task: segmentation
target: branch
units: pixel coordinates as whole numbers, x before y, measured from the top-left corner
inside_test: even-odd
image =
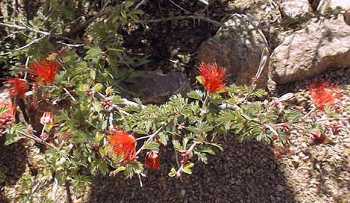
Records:
[[[149,135],[149,137],[139,149],[136,153],[137,156],[140,152],[141,152],[145,145],[146,144],[150,142],[151,142],[151,139],[152,141],[154,137],[158,135],[160,131],[165,127],[163,126],[161,127],[153,133],[154,134]]]
[[[142,1],[138,3],[135,7],[135,9],[137,9],[144,4],[146,4],[148,0],[142,0]]]
[[[187,16],[179,16],[171,17],[156,19],[144,20],[136,21],[136,23],[156,23],[168,21],[177,20],[194,19],[198,20],[202,20],[213,24],[220,27],[225,25],[219,22],[220,21],[213,20],[209,18],[203,16],[195,15],[189,15]]]
[[[14,28],[21,30],[27,30],[32,31],[37,33],[42,34],[47,36],[50,35],[50,32],[43,31],[32,28],[28,26],[22,26],[14,24],[0,23],[0,25],[7,27]]]
[[[59,149],[55,146],[51,144],[46,142],[40,138],[35,136],[27,135],[26,133],[22,132],[20,132],[21,136],[22,134],[23,136],[33,140],[36,142],[43,144],[54,149],[58,150]]]
[[[34,44],[37,43],[46,37],[48,36],[46,35],[43,36],[38,38],[37,38],[33,40],[29,43],[21,47],[15,49],[9,52],[4,53],[0,54],[0,56],[7,55],[13,53],[15,51],[19,51],[29,47]]]

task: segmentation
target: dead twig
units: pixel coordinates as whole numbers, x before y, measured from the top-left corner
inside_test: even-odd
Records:
[[[169,21],[176,20],[184,20],[189,19],[202,20],[213,24],[220,27],[225,25],[219,22],[220,21],[213,20],[207,17],[198,15],[189,15],[187,16],[178,16],[163,18],[156,19],[144,20],[136,21],[136,23],[156,23]]]

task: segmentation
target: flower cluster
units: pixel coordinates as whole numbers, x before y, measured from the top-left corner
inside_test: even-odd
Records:
[[[130,134],[122,130],[114,130],[108,137],[109,142],[112,147],[115,154],[115,155],[120,156],[123,158],[124,162],[127,162],[132,161],[136,159],[136,139]]]
[[[206,90],[210,93],[219,93],[225,90],[225,78],[226,77],[225,70],[224,68],[220,67],[216,64],[204,64],[202,63],[199,68],[200,76],[204,86]]]
[[[317,108],[321,109],[319,110],[324,110],[325,107],[334,105],[336,103],[340,96],[340,90],[335,85],[330,83],[331,82],[317,82],[319,83],[314,83],[310,85],[310,90],[309,90],[313,101]]]
[[[158,152],[152,151],[148,152],[147,152],[145,160],[145,167],[153,170],[159,170],[160,168],[160,160]]]
[[[51,112],[44,112],[40,120],[40,122],[43,126],[44,125],[48,124],[53,123],[53,113]]]
[[[14,79],[10,79],[6,82],[9,87],[9,92],[11,97],[24,97],[26,92],[27,92],[29,88],[28,84],[26,80],[17,78],[12,78]]]
[[[49,60],[44,59],[34,63],[30,66],[32,74],[36,77],[37,81],[39,84],[48,85],[52,84],[55,80],[55,78],[59,70],[60,66],[60,64],[59,63],[55,61]]]

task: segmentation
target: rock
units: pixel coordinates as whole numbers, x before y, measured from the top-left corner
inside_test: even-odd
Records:
[[[329,12],[327,11],[338,9],[338,8],[344,10],[349,10],[350,8],[350,0],[320,0],[320,1],[317,7],[317,11],[322,14],[325,14]]]
[[[269,67],[270,75],[270,79],[271,79],[278,84],[282,84],[298,80],[302,80],[308,77],[314,76],[332,68],[350,67],[350,26],[344,23],[343,19],[326,19],[321,22],[311,22],[304,29],[300,30],[289,36],[283,41],[281,45],[276,48],[271,55]]]
[[[350,9],[348,10],[344,13],[344,19],[347,24],[350,25]]]
[[[264,35],[257,27],[257,22],[254,21],[249,17],[245,15],[233,14],[229,20],[224,23],[224,26],[219,29],[216,35],[201,44],[198,51],[198,58],[201,63],[216,63],[220,66],[226,68],[229,78],[228,77],[229,82],[235,82],[238,84],[251,84],[258,70],[262,54],[264,50],[268,50],[268,45]],[[265,68],[257,82],[259,87],[265,87],[267,79],[267,68]]]
[[[164,103],[167,99],[173,95],[186,93],[190,88],[190,84],[184,73],[178,72],[171,72],[167,74],[160,73],[155,71],[137,71],[130,76],[127,80],[123,81],[120,85],[124,94],[137,98],[140,98],[144,104],[152,103],[155,104]]]
[[[281,3],[280,7],[284,16],[286,16],[290,18],[297,18],[304,17],[311,13],[312,11],[312,9],[310,4],[308,0],[285,0]]]

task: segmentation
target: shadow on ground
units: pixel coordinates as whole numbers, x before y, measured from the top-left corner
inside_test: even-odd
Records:
[[[167,174],[171,165],[163,162],[161,171],[147,174],[148,177],[143,179],[143,187],[139,187],[139,181],[136,177],[130,181],[120,177],[96,177],[92,189],[88,203],[93,203],[102,202],[106,203],[113,202],[246,202],[295,202],[293,193],[287,185],[284,175],[279,168],[278,164],[270,147],[256,142],[238,143],[232,137],[225,141],[224,151],[220,155],[210,158],[208,165],[204,165],[196,164],[192,176],[186,176],[181,180],[173,178],[169,178]]]
[[[5,141],[4,137],[0,137],[0,172],[2,173],[4,180],[0,178],[0,201],[1,203],[6,202],[8,201],[3,193],[4,188],[4,184],[12,186],[16,184],[19,179],[25,171],[26,166],[26,162],[27,156],[25,147],[19,142],[6,146],[4,145],[4,141]]]

